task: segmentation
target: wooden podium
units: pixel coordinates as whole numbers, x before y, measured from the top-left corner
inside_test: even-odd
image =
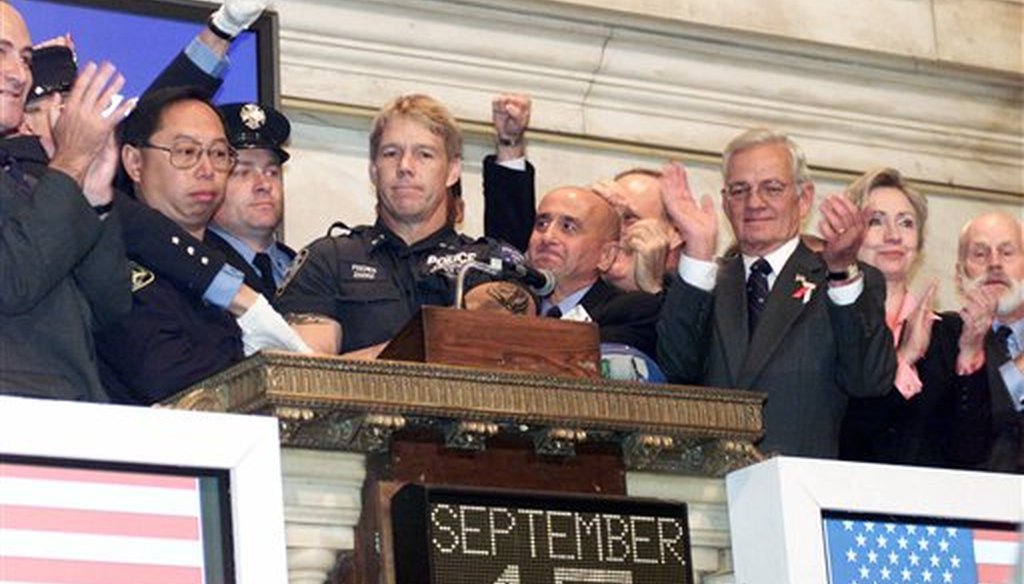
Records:
[[[446,307],[424,306],[394,338],[380,355],[381,359],[468,366],[484,369],[546,373],[571,377],[600,378],[599,364],[600,358],[598,329],[595,324],[490,312],[462,310]]]
[[[597,337],[593,325],[438,308],[425,310],[390,344],[384,356],[427,362],[363,361],[262,352],[172,398],[173,407],[272,415],[278,418],[283,447],[366,452],[367,475],[354,557],[344,558],[334,582],[369,584],[394,582],[388,553],[390,495],[406,482],[599,494],[625,494],[626,470],[650,470],[717,477],[762,459],[752,444],[762,433],[762,395],[746,391],[609,381],[597,378]],[[435,364],[439,360],[485,363],[477,367]],[[556,343],[556,347],[540,346],[537,337]],[[514,365],[533,370],[526,372],[509,370]]]

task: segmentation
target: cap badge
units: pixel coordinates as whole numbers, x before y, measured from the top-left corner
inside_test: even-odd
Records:
[[[262,127],[266,122],[266,115],[263,109],[258,104],[246,104],[241,109],[239,113],[240,118],[243,124],[250,129],[255,131]]]

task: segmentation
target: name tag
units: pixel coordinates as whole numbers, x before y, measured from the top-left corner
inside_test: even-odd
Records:
[[[376,278],[378,270],[376,266],[365,265],[361,264],[351,264],[352,275],[351,273],[353,279],[368,280],[372,280]]]

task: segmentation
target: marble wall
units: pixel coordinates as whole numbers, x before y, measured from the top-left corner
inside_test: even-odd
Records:
[[[991,208],[1021,215],[1024,202],[1024,108],[1021,40],[1022,0],[781,0],[768,7],[750,0],[705,3],[676,0],[523,0],[519,1],[291,0],[279,3],[282,104],[295,123],[286,180],[288,193],[284,238],[289,244],[301,247],[338,219],[351,225],[372,221],[374,201],[366,170],[366,138],[370,115],[382,103],[400,92],[427,92],[445,101],[467,129],[466,170],[467,234],[481,233],[480,163],[491,144],[487,128],[492,95],[511,90],[529,92],[536,101],[529,155],[538,169],[538,191],[564,184],[584,184],[636,165],[657,166],[667,157],[682,158],[691,169],[698,192],[718,192],[717,156],[730,138],[749,126],[766,125],[789,132],[803,145],[818,180],[819,195],[833,192],[871,165],[886,164],[902,169],[931,197],[928,241],[917,281],[920,288],[930,276],[946,279],[939,296],[940,307],[951,308],[958,302],[949,278],[955,258],[955,236],[965,218]],[[728,245],[728,229],[723,226],[721,246]]]
[[[1023,0],[737,0],[332,0],[279,1],[281,102],[293,122],[292,159],[286,167],[287,203],[283,235],[290,246],[301,247],[339,220],[352,225],[374,220],[374,195],[367,176],[367,129],[374,110],[395,94],[424,91],[445,101],[466,127],[465,191],[468,234],[482,233],[480,161],[492,146],[488,126],[491,96],[506,90],[532,94],[535,108],[529,148],[541,192],[563,184],[586,184],[633,166],[657,166],[670,157],[685,160],[697,192],[716,193],[720,187],[719,154],[730,138],[749,126],[766,125],[789,132],[805,147],[821,196],[838,190],[869,166],[887,164],[902,169],[930,197],[931,215],[916,288],[936,277],[943,280],[938,306],[951,309],[958,304],[951,280],[958,230],[967,217],[993,209],[1021,216],[1024,203],[1024,73],[1022,44]],[[357,479],[320,475],[318,454],[285,453],[287,508],[294,581],[321,581],[333,558],[325,549],[348,548],[358,506],[347,497],[324,497],[331,489],[351,495],[363,472],[356,459],[343,466]],[[705,583],[732,581],[722,482],[633,475],[628,490],[636,495],[686,498],[695,530],[695,567]],[[324,526],[313,509],[320,506],[345,516]],[[721,246],[727,246],[729,231],[723,220]]]
[[[325,234],[332,223],[339,220],[349,225],[371,223],[375,218],[373,190],[367,176],[367,119],[358,127],[341,127],[304,120],[294,125],[291,151],[295,154],[288,166],[286,175],[288,199],[284,232],[287,243],[297,247]],[[926,229],[926,245],[918,266],[914,289],[922,291],[933,278],[939,279],[938,307],[955,310],[958,298],[952,278],[956,256],[956,236],[965,218],[993,208],[1020,216],[1022,204],[958,196],[954,189],[924,189],[930,200],[930,217]],[[586,184],[613,175],[619,170],[640,166],[658,167],[666,157],[649,153],[609,148],[594,149],[583,145],[533,139],[529,146],[529,158],[537,168],[538,194],[565,184]],[[481,160],[492,149],[489,136],[470,133],[467,141],[463,188],[467,209],[462,231],[475,236],[483,233],[483,212]],[[721,187],[721,176],[717,159],[709,157],[688,157],[681,152],[679,158],[687,165],[695,192],[716,194]],[[840,190],[849,182],[845,175],[821,172],[816,181],[818,198]],[[720,249],[731,243],[731,231],[724,217],[720,215]],[[808,231],[816,232],[817,212],[806,223]]]

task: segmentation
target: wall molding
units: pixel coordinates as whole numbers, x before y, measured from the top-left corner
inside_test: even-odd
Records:
[[[611,11],[571,6],[565,14],[529,11],[539,4],[531,1],[513,10],[481,3],[403,0],[332,2],[321,0],[291,0],[280,16],[282,89],[286,105],[301,112],[303,104],[322,103],[374,109],[397,93],[420,91],[440,97],[463,121],[487,123],[491,96],[512,89],[532,94],[536,103],[533,126],[539,133],[686,152],[717,154],[733,135],[756,124],[786,129],[800,141],[813,165],[849,175],[878,163],[892,164],[919,181],[1020,201],[1024,171],[1024,141],[1021,137],[1024,75],[964,65],[651,18],[619,18]]]

